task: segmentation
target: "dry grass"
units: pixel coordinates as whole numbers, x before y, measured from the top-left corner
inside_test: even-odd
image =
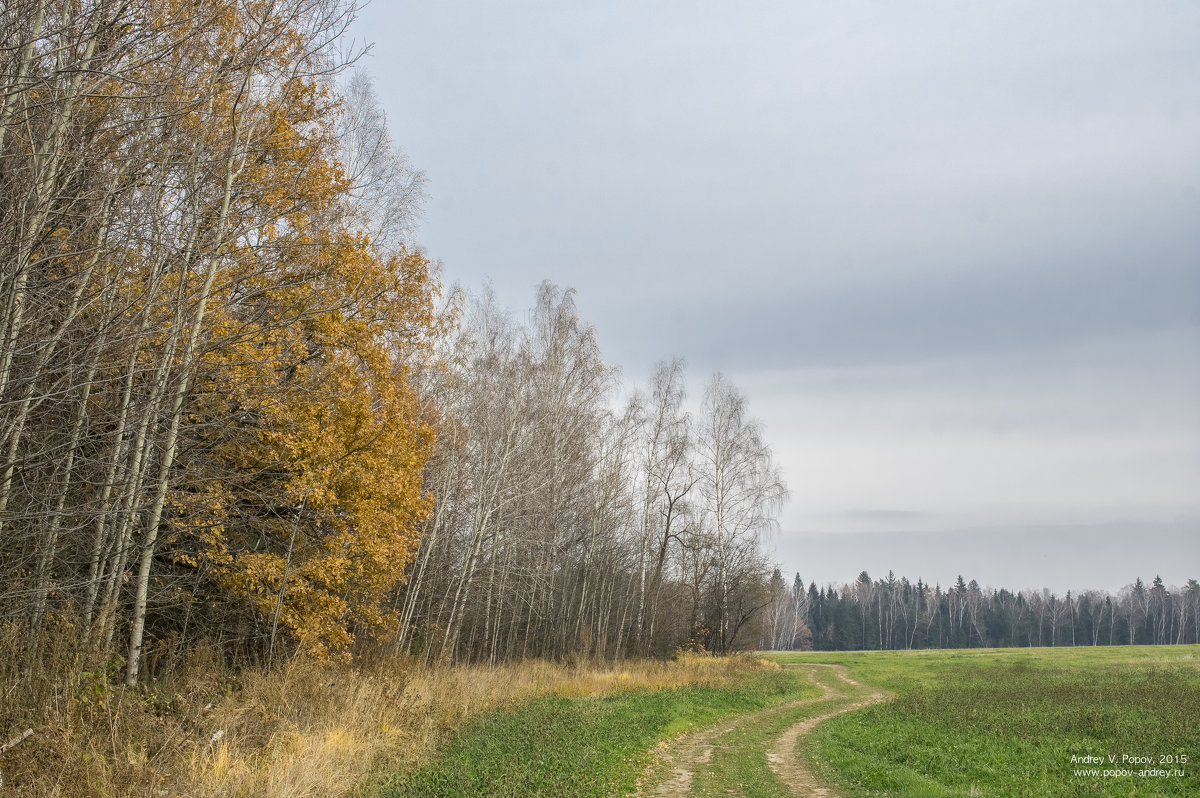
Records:
[[[59,664],[57,679],[24,680],[4,665],[6,705],[0,708],[0,737],[32,727],[35,735],[0,758],[6,789],[32,796],[340,796],[360,794],[379,776],[425,763],[451,734],[482,713],[546,694],[597,695],[615,690],[699,684],[727,685],[741,673],[775,665],[757,660],[684,655],[673,661],[634,661],[570,666],[537,661],[499,665],[423,668],[406,660],[382,659],[348,668],[298,658],[269,673],[261,669],[227,670],[211,652],[201,650],[150,685],[125,691],[103,674],[80,676],[81,668],[67,656]]]

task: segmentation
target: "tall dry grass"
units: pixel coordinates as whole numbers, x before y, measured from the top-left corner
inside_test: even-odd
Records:
[[[0,663],[6,705],[0,708],[0,735],[5,738],[30,726],[35,735],[0,757],[6,792],[34,796],[335,796],[369,794],[372,783],[393,771],[420,766],[455,732],[481,714],[546,694],[598,695],[615,690],[699,684],[726,685],[748,671],[777,666],[757,660],[684,654],[671,661],[558,664],[535,660],[494,666],[422,667],[410,661],[382,657],[347,667],[296,658],[270,672],[260,668],[228,669],[210,649],[198,649],[145,685],[127,690],[115,685],[117,674],[83,669],[76,655],[52,658],[53,674],[32,681],[10,665]],[[0,654],[14,654],[11,631],[0,635]]]

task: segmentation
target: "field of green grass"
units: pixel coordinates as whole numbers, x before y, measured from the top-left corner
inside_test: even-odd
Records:
[[[798,753],[812,763],[814,770],[849,796],[1092,796],[1200,796],[1200,647],[1193,646],[1079,648],[780,654],[773,657],[784,663],[834,663],[846,666],[855,679],[893,692],[893,700],[830,719],[800,741]]]
[[[519,707],[488,716],[459,736],[437,761],[415,772],[396,775],[379,793],[388,798],[473,798],[477,796],[607,796],[633,793],[653,756],[654,745],[691,729],[709,726],[728,716],[760,710],[784,702],[817,695],[818,691],[800,674],[783,670],[760,670],[732,687],[693,686],[654,690],[630,690],[597,697],[552,697],[536,699]]]
[[[770,654],[784,669],[744,668],[730,685],[621,690],[598,696],[560,695],[538,698],[486,716],[459,735],[435,760],[418,769],[394,775],[377,793],[385,798],[479,796],[589,796],[650,795],[785,798],[798,788],[797,776],[777,769],[784,758],[847,796],[1200,796],[1200,646],[1129,647]],[[848,709],[801,735],[797,723]],[[714,726],[689,748],[681,734]],[[666,784],[681,765],[690,774],[683,786]],[[865,700],[878,700],[881,689],[891,700],[855,709]]]

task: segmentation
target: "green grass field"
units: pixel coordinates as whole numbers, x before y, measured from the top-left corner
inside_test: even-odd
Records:
[[[770,654],[785,670],[756,672],[731,688],[701,687],[623,691],[596,698],[551,697],[488,716],[460,735],[436,761],[418,771],[396,775],[381,790],[383,796],[615,796],[633,794],[652,761],[656,744],[736,715],[739,722],[714,737],[708,754],[691,764],[690,795],[783,798],[791,793],[768,766],[766,754],[794,723],[844,708],[879,687],[891,693],[891,700],[829,718],[799,740],[795,755],[846,796],[1200,796],[1200,646],[1133,647]],[[844,665],[859,685],[847,685],[829,669],[803,667],[813,663]],[[657,767],[643,786],[653,792],[671,770]],[[838,692],[822,694],[806,677],[811,669],[814,680]]]
[[[780,662],[844,664],[856,679],[885,688],[896,695],[892,701],[833,718],[801,742],[800,750],[817,772],[848,795],[943,796],[1072,796],[1077,795],[1200,796],[1200,647],[1193,646],[1128,647],[790,654],[774,655]]]
[[[651,758],[654,745],[693,728],[702,728],[730,715],[759,710],[772,705],[818,693],[800,674],[779,670],[759,672],[732,688],[690,687],[656,690],[632,690],[595,698],[556,697],[534,700],[516,709],[490,715],[459,736],[439,760],[415,773],[397,775],[380,792],[389,798],[438,798],[488,796],[608,796],[632,793]]]

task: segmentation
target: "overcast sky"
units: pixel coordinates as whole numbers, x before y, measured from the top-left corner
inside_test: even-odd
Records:
[[[507,306],[527,309],[542,279],[579,289],[579,308],[629,382],[644,381],[657,359],[686,356],[697,394],[708,373],[719,368],[748,395],[752,412],[762,419],[793,494],[773,544],[782,566],[818,583],[853,580],[861,569],[948,584],[959,574],[996,587],[1117,588],[1139,576],[1180,584],[1200,574],[1200,6],[1194,2],[916,3],[492,2],[403,3],[374,0],[353,30],[374,48],[362,65],[373,75],[397,144],[428,179],[429,197],[417,240],[452,280],[474,288],[489,278]]]

